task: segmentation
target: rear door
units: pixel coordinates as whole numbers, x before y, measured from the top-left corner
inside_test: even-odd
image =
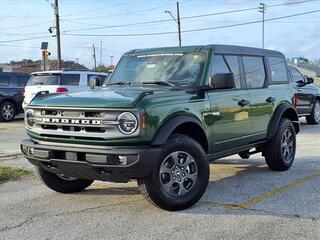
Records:
[[[241,82],[240,66],[239,62],[240,58],[235,55],[214,55],[212,62],[213,62],[210,76],[221,73],[233,73],[234,75],[236,87],[234,89],[222,90],[211,90],[207,92],[211,105],[211,114],[214,120],[212,127],[210,129],[210,136],[213,136],[213,148],[215,153],[222,152],[243,146],[249,143],[250,132],[249,115],[249,106],[247,101],[248,99],[248,91],[243,88],[243,84]]]
[[[249,116],[250,122],[250,131],[251,137],[250,141],[253,142],[261,140],[266,137],[268,125],[273,112],[273,101],[267,100],[273,98],[272,92],[268,89],[266,65],[264,57],[260,56],[242,56],[243,66],[245,78],[249,96],[250,108]]]
[[[309,114],[312,110],[313,105],[315,97],[314,90],[315,89],[308,84],[307,85],[304,77],[299,71],[294,68],[290,67],[289,70],[291,77],[291,83],[294,87],[296,90],[296,100],[295,105],[296,103],[296,109],[299,115],[305,115]]]

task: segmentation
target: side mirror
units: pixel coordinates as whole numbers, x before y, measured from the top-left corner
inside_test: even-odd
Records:
[[[298,87],[302,87],[306,85],[306,82],[303,80],[299,80],[296,82]]]
[[[313,84],[314,83],[314,79],[310,77],[306,77],[307,84]]]
[[[101,87],[103,85],[103,81],[102,77],[98,76],[91,76],[90,79],[90,88],[93,89],[96,87]]]
[[[232,73],[217,73],[210,77],[209,86],[215,89],[231,89],[235,88],[234,74]]]

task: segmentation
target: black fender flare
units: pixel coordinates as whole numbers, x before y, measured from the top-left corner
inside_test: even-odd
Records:
[[[267,139],[272,139],[275,135],[277,131],[281,118],[285,115],[286,117],[286,113],[289,114],[291,121],[292,121],[296,131],[296,133],[299,133],[300,129],[300,124],[298,115],[296,109],[291,106],[291,105],[287,103],[282,103],[284,104],[279,105],[275,111],[269,123],[268,128]]]
[[[203,131],[205,133],[207,142],[208,142],[208,136],[206,131],[202,125],[200,121],[190,116],[175,116],[177,117],[173,117],[168,120],[161,126],[160,127],[156,133],[152,141],[151,140],[151,145],[161,145],[165,143],[168,139],[174,130],[180,125],[186,123],[193,123],[200,127]]]

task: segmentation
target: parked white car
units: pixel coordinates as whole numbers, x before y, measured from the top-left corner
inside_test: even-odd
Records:
[[[57,70],[53,70],[51,71],[33,72],[25,88],[24,99],[22,106],[24,109],[31,101],[35,96],[38,92],[47,93],[64,93],[84,91],[88,89],[90,85],[90,78],[93,76],[98,76],[102,77],[103,81],[107,78],[108,74],[106,73],[87,71],[79,71]]]

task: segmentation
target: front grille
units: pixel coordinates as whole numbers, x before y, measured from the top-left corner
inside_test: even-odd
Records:
[[[118,115],[123,111],[114,109],[100,111],[83,109],[44,109],[34,108],[35,124],[32,131],[44,137],[50,137],[66,139],[96,140],[115,139],[127,137],[119,131],[118,126],[119,123],[117,119]],[[133,137],[139,135],[139,130],[130,136]]]

